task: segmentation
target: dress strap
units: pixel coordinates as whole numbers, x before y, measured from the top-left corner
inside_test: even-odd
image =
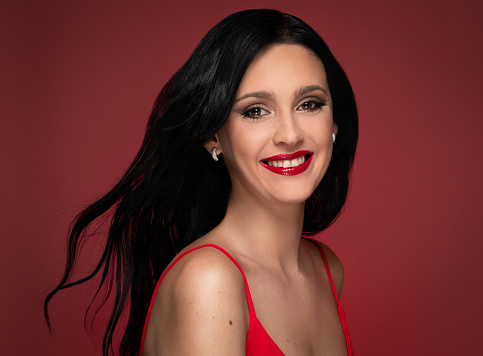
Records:
[[[340,305],[339,301],[332,277],[329,266],[323,247],[314,240],[309,240],[311,241],[317,246],[319,250],[323,260],[325,267],[330,283],[334,296],[338,306]]]
[[[322,246],[314,240],[309,239],[309,241],[313,242],[318,248],[322,257],[328,276],[335,299],[337,303],[337,310],[343,331],[346,344],[347,351],[349,356],[353,356],[353,354],[349,331],[344,311],[339,301],[334,284],[328,263],[325,253]]]
[[[155,298],[164,277],[179,260],[188,254],[192,252],[205,247],[209,247],[216,248],[227,256],[237,267],[241,273],[243,278],[245,287],[247,300],[249,309],[250,319],[250,323],[256,319],[256,315],[253,304],[247,280],[245,275],[241,267],[233,257],[225,250],[219,246],[214,244],[206,244],[190,249],[182,253],[175,258],[165,270],[162,274],[157,283],[152,296],[146,317],[144,324],[141,343],[141,351],[140,355],[142,355],[143,348],[144,344],[144,340],[150,315],[153,307]]]
[[[256,314],[254,308],[250,292],[248,283],[245,275],[241,267],[238,263],[226,250],[219,246],[214,244],[206,244],[194,248],[185,252],[183,255],[195,250],[198,249],[205,247],[210,247],[215,248],[222,252],[236,265],[240,272],[243,278],[246,294],[249,309],[250,319],[255,318],[256,318]]]
[[[149,318],[149,314],[152,308],[154,301],[156,295],[161,283],[165,276],[176,263],[182,258],[188,254],[192,252],[202,248],[209,247],[216,248],[227,256],[237,267],[242,275],[244,282],[249,310],[250,318],[255,318],[256,316],[250,292],[247,280],[245,275],[241,267],[238,263],[226,250],[219,246],[214,244],[205,244],[193,248],[186,251],[176,257],[175,259],[165,270],[158,281],[153,294],[149,308],[147,319]]]

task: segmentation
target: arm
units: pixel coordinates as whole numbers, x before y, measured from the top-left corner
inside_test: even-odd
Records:
[[[148,326],[145,343],[145,355],[245,355],[245,345],[249,319],[249,315],[243,279],[237,267],[223,254],[217,250],[209,248],[204,248],[187,255],[176,264],[165,277],[157,294]]]

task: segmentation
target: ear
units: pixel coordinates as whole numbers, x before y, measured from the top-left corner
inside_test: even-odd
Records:
[[[213,148],[216,148],[217,151],[216,152],[218,155],[222,153],[222,149],[219,141],[218,138],[217,134],[209,140],[204,144],[205,149],[211,154]]]
[[[337,135],[338,129],[338,127],[336,123],[334,121],[333,126],[333,133]]]

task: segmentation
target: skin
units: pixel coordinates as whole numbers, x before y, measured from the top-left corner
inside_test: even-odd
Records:
[[[337,126],[333,123],[331,99],[323,63],[311,51],[301,46],[284,44],[270,46],[254,60],[243,77],[228,122],[205,147],[209,153],[214,146],[224,158],[232,181],[232,190],[225,218],[216,228],[190,245],[186,249],[209,243],[220,245],[235,258],[246,274],[258,319],[285,355],[347,355],[346,346],[334,299],[323,262],[315,245],[301,238],[304,213],[304,203],[317,186],[326,172],[332,154],[332,132],[337,133]],[[220,251],[209,247],[189,253],[175,265],[166,276],[156,296],[145,339],[144,355],[245,355],[245,344],[250,318],[242,276],[236,266]],[[260,164],[260,160],[277,154],[292,153],[301,150],[313,151],[313,159],[306,172],[293,176],[282,176],[269,171]],[[339,297],[343,282],[343,267],[336,255],[323,245]]]

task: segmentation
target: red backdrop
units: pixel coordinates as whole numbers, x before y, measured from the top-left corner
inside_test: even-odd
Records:
[[[55,336],[50,337],[41,316],[41,300],[60,277],[64,259],[65,237],[69,221],[84,203],[106,191],[123,172],[139,147],[150,108],[159,89],[186,59],[207,30],[230,12],[253,7],[272,7],[299,16],[321,33],[347,72],[353,84],[360,110],[360,144],[357,155],[351,194],[346,209],[336,224],[319,237],[333,248],[345,263],[346,279],[342,300],[347,314],[355,351],[359,355],[466,355],[479,353],[478,341],[483,334],[482,237],[481,201],[483,121],[479,104],[483,77],[481,2],[476,0],[338,1],[245,1],[240,5],[222,1],[147,2],[137,6],[117,2],[13,1],[0,4],[1,77],[0,108],[1,220],[0,261],[3,280],[0,296],[2,353],[10,355],[94,355],[99,348],[99,336],[95,333],[90,341],[83,331],[83,312],[93,286],[77,288],[59,295],[51,305]],[[81,266],[84,270],[96,254],[94,245],[90,246]],[[100,331],[101,321],[93,329]]]

